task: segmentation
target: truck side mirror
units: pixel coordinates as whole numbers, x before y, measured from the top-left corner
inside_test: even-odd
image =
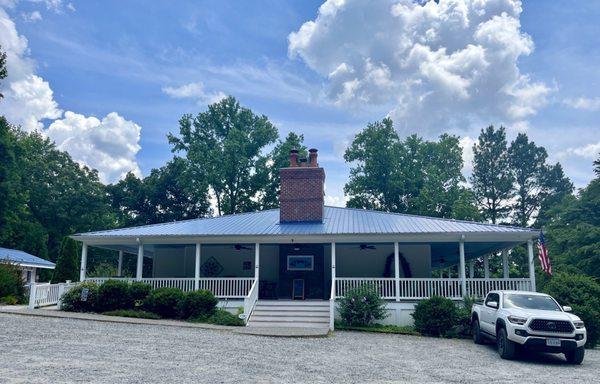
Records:
[[[570,306],[564,306],[562,307],[564,312],[572,312],[572,307]]]
[[[498,309],[498,302],[494,301],[490,301],[486,303],[486,306],[493,308]]]

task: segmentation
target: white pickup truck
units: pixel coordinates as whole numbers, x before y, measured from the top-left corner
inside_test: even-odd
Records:
[[[510,359],[514,358],[516,348],[520,347],[532,350],[554,353],[563,353],[570,364],[581,364],[584,358],[584,345],[586,341],[586,331],[584,323],[576,316],[570,313],[571,307],[561,307],[554,298],[546,294],[520,291],[490,291],[482,304],[473,304],[471,318],[472,334],[474,342],[479,344],[488,339],[495,341],[500,356],[505,359]]]

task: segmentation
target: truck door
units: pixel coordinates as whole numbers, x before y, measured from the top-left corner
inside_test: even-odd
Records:
[[[490,306],[490,302],[496,302],[499,307],[499,302],[500,298],[498,293],[489,293],[487,296],[481,311],[481,322],[480,326],[482,330],[491,335],[495,335],[495,323],[498,309]]]

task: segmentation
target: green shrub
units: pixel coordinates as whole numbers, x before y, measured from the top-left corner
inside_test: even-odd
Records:
[[[164,318],[177,318],[180,304],[184,295],[180,289],[174,288],[160,288],[150,292],[147,298],[145,299],[142,307],[146,310],[155,313]]]
[[[367,326],[371,324],[376,320],[381,320],[386,317],[385,302],[379,295],[376,290],[368,286],[363,286],[349,290],[346,294],[345,297],[341,299],[339,308],[341,317],[344,324],[355,326]]]
[[[448,332],[446,332],[444,336],[452,338],[469,338],[471,335],[471,314],[472,306],[475,300],[471,298],[465,298],[462,304],[457,307],[455,323]]]
[[[19,299],[16,297],[11,295],[7,295],[9,296],[0,297],[0,304],[5,305],[15,305],[19,303]]]
[[[78,249],[77,242],[66,235],[62,240],[58,258],[56,264],[52,277],[52,283],[60,283],[68,280],[75,281],[79,280],[79,261],[77,247]]]
[[[412,315],[414,319],[414,326],[421,334],[433,336],[446,336],[456,324],[459,318],[458,310],[455,304],[449,299],[435,296],[419,302],[415,307],[414,313]]]
[[[216,306],[218,303],[218,299],[214,296],[212,292],[205,290],[200,290],[198,291],[193,291],[185,293],[183,299],[181,300],[179,308],[180,316],[185,319],[203,317],[209,317],[215,313]]]
[[[194,322],[214,324],[220,325],[231,326],[243,326],[245,325],[244,321],[237,316],[221,308],[217,308],[211,316],[207,317],[200,316],[191,319],[190,321]]]
[[[118,280],[109,280],[100,285],[98,292],[97,310],[102,312],[123,309],[128,309],[132,307],[132,303],[130,295],[129,285],[127,282]]]
[[[544,286],[544,292],[552,296],[562,305],[568,305],[572,306],[574,314],[578,316],[584,321],[587,332],[587,337],[586,348],[594,348],[600,340],[600,285],[594,278],[584,275],[560,273],[551,277],[550,281]]]
[[[128,309],[126,310],[119,310],[109,311],[102,313],[103,315],[123,317],[137,318],[150,319],[160,319],[160,316],[154,313],[150,312],[137,310]]]
[[[15,264],[2,262],[0,261],[0,297],[12,296],[16,298],[18,302],[24,301],[25,295],[25,289],[21,271]]]
[[[61,309],[65,311],[82,312],[92,312],[96,310],[96,305],[98,297],[98,284],[91,282],[83,282],[74,287],[64,294],[63,295],[61,301]],[[86,301],[82,300],[82,293],[85,288],[87,291]]]
[[[397,334],[408,335],[421,335],[415,329],[414,327],[408,326],[401,326],[389,325],[375,324],[368,326],[351,326],[343,324],[337,324],[336,322],[335,329],[338,330],[343,330],[364,332],[381,333]]]
[[[149,284],[137,281],[135,281],[130,284],[129,288],[130,298],[132,302],[131,307],[136,307],[140,306],[150,293],[151,291],[151,287]]]

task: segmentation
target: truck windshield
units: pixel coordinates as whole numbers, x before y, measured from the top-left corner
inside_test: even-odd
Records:
[[[540,310],[557,311],[561,311],[561,309],[551,297],[547,296],[534,295],[520,294],[505,294],[503,304],[504,308],[516,308],[531,309]]]

